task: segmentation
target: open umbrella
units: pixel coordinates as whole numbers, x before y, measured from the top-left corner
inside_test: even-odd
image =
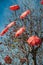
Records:
[[[16,11],[16,10],[20,9],[20,6],[18,5],[12,5],[11,7],[10,5],[10,10]]]
[[[25,30],[25,27],[22,27],[18,30],[17,31],[15,35],[15,37],[17,37],[21,35]]]
[[[32,46],[39,45],[41,44],[41,40],[38,36],[32,35],[34,36],[29,37],[27,41],[28,44]]]
[[[43,0],[41,0],[40,4],[41,3],[42,6],[43,4]]]
[[[12,63],[12,58],[11,60],[10,56],[7,55],[4,59],[5,63],[10,64]]]
[[[1,31],[0,36],[3,36],[7,31],[8,33],[9,28],[10,28],[16,24],[16,22],[12,21],[14,22],[12,22],[6,26],[6,29],[5,27],[3,31],[2,29],[2,33]]]
[[[29,13],[30,15],[30,10],[27,10],[20,15],[20,19],[24,19]]]

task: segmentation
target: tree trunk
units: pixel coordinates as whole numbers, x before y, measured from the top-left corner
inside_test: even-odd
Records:
[[[27,65],[29,65],[29,63],[28,54],[26,55],[27,61]]]
[[[27,65],[29,65],[29,61],[27,61]]]
[[[34,48],[33,46],[32,53],[33,58],[32,58],[34,62],[34,65],[38,65],[36,63],[36,50],[35,52]]]
[[[33,57],[34,65],[36,65],[36,54],[34,54]]]

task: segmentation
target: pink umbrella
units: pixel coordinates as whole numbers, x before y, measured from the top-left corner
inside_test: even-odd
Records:
[[[24,19],[29,13],[30,15],[30,10],[27,10],[21,14],[20,19]]]
[[[7,25],[8,28],[10,28],[15,25],[16,25],[16,22],[14,21]]]
[[[16,11],[16,10],[20,9],[19,5],[12,5],[11,7],[10,5],[10,10]]]
[[[33,46],[41,44],[41,40],[38,36],[32,35],[34,36],[29,37],[27,41],[28,44],[32,46]]]
[[[15,37],[17,37],[21,35],[25,30],[25,27],[22,27],[18,30],[17,31],[15,35]]]
[[[0,34],[0,36],[3,36],[7,31],[8,33],[9,28],[10,28],[16,24],[17,23],[13,21],[12,23],[11,21],[11,23],[7,25],[7,27],[3,30],[2,31]]]
[[[8,33],[8,27],[7,27],[3,30],[2,31],[0,34],[0,36],[3,36],[7,31]]]

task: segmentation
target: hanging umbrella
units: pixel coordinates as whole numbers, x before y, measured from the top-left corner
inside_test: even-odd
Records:
[[[16,24],[16,22],[12,21],[14,22],[12,22],[6,26],[6,29],[5,27],[3,31],[2,29],[2,33],[1,31],[0,36],[3,36],[7,31],[8,33],[9,28],[10,28]]]
[[[10,64],[12,63],[12,58],[11,60],[10,56],[7,55],[4,59],[5,63]]]
[[[30,10],[27,10],[20,15],[20,19],[24,19],[29,13],[30,15]]]
[[[43,0],[41,0],[40,4],[41,3],[42,6],[43,4]]]
[[[12,5],[11,7],[10,5],[10,10],[11,10],[15,11],[20,9],[20,6],[18,5]]]
[[[18,30],[17,31],[15,35],[15,37],[17,37],[21,35],[25,30],[25,27],[22,27]]]
[[[34,36],[29,37],[27,41],[28,44],[32,46],[33,46],[41,44],[41,40],[38,36],[32,35]]]

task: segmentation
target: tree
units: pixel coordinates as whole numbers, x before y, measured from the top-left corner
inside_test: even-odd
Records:
[[[36,11],[33,9],[29,8],[29,6],[28,6],[23,2],[22,2],[24,6],[25,12],[22,13],[21,16],[21,17],[18,17],[19,16],[21,15],[20,14],[17,16],[17,14],[19,12],[15,11],[13,8],[15,14],[13,14],[12,13],[12,17],[15,17],[13,15],[15,15],[17,18],[14,19],[15,23],[16,21],[16,26],[11,27],[9,30],[6,34],[6,39],[4,39],[4,45],[7,45],[8,47],[8,49],[11,53],[12,57],[12,59],[15,59],[15,57],[19,59],[20,60],[20,64],[19,65],[23,65],[24,64],[29,65],[29,56],[30,54],[33,56],[31,56],[33,60],[33,64],[36,65],[37,65],[36,59],[37,60],[36,58],[39,47],[40,48],[42,44],[42,42],[41,43],[41,44],[34,46],[36,45],[32,46],[33,45],[28,45],[27,40],[29,38],[33,35],[34,35],[40,38],[40,40],[43,41],[42,32],[43,34],[42,27],[42,22],[43,14],[42,16],[43,13],[43,9],[41,8],[40,7],[39,12],[41,12],[40,17],[36,16],[38,15],[34,15],[32,14]],[[24,34],[20,33],[18,34],[22,34],[20,35],[16,37],[15,36],[16,31],[17,31],[22,27],[24,27],[22,26],[26,27],[26,28],[25,32],[22,33]],[[12,48],[14,50],[16,47],[19,51],[15,54],[12,52]],[[18,65],[16,63],[13,62],[15,61],[11,62],[15,65],[15,64]],[[29,12],[30,13],[26,13],[28,8]],[[9,21],[11,22],[10,18]],[[27,1],[26,3],[28,4]],[[12,11],[12,8],[10,8],[11,9]],[[17,9],[19,8],[15,9],[17,10]],[[21,30],[19,31],[21,32]],[[24,14],[23,15],[23,13],[24,13]],[[19,26],[19,24],[20,24],[20,25]],[[32,39],[33,39],[33,38],[32,37]],[[31,43],[32,43],[32,42],[31,41]],[[16,51],[16,50],[15,49],[15,51]]]

